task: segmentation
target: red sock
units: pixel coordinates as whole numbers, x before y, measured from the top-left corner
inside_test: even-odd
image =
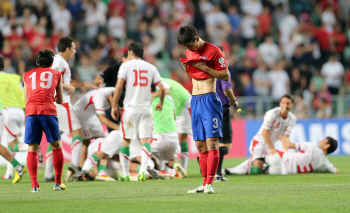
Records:
[[[28,152],[27,159],[27,165],[30,176],[32,183],[32,187],[37,186],[35,187],[39,187],[39,185],[37,181],[37,153],[35,152]]]
[[[63,169],[64,160],[62,150],[62,148],[57,148],[59,149],[53,149],[53,164],[55,171],[55,183],[61,184],[61,177]]]
[[[207,172],[207,183],[205,184],[213,184],[213,182],[217,169],[220,157],[219,150],[209,150],[208,160]]]
[[[204,187],[207,182],[207,165],[208,155],[208,151],[207,151],[203,153],[199,153],[199,162],[201,170],[201,171],[203,178],[203,185]]]

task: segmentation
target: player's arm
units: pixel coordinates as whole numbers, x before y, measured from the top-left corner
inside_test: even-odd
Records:
[[[87,88],[98,89],[99,87],[90,83],[86,82],[77,81],[75,80],[71,80],[70,84],[76,88],[87,87]]]
[[[62,104],[63,102],[63,89],[62,80],[62,76],[58,82],[56,89],[56,93],[55,102],[58,104]]]
[[[162,109],[164,98],[165,94],[164,87],[162,83],[159,83],[158,86],[159,87],[160,99],[159,103],[156,105],[156,110],[161,111]]]
[[[70,94],[72,95],[75,91],[77,89],[73,86],[62,83],[62,85],[63,89],[67,90],[69,93]]]
[[[118,107],[119,109],[118,102],[120,97],[123,89],[123,87],[125,80],[124,78],[118,78],[117,83],[115,87],[115,90],[112,103],[111,104],[111,115],[115,121],[116,120],[119,116]]]
[[[187,64],[185,63],[181,63],[183,68],[189,77],[190,77],[189,72],[188,74]]]
[[[117,124],[109,120],[105,115],[106,114],[97,114],[99,119],[101,123],[106,125],[107,127],[117,130],[121,129],[119,128],[121,127]]]
[[[236,106],[238,106],[238,102],[234,94],[232,89],[231,88],[229,89],[224,90],[225,97],[226,95],[230,100],[231,105]]]
[[[28,92],[25,81],[24,83],[24,88],[23,89],[24,97],[25,105],[27,103],[28,99]]]
[[[98,85],[101,89],[104,82],[104,80],[101,76],[97,75],[93,82],[94,82],[94,84]]]
[[[276,152],[276,150],[273,145],[270,138],[269,133],[270,130],[266,129],[263,129],[262,131],[262,135],[266,143],[270,149],[271,150],[271,154],[277,153]]]
[[[164,94],[165,96],[170,94],[170,85],[164,82],[162,82],[162,83],[164,90]],[[157,91],[152,93],[152,99],[156,98],[154,97],[158,97],[160,96],[160,92],[158,89]]]
[[[213,77],[216,78],[226,81],[228,81],[230,76],[229,73],[228,69],[220,70],[216,70],[209,67],[204,62],[200,61],[202,62],[190,63],[193,67],[194,67],[202,71],[207,73]]]
[[[296,144],[289,141],[289,135],[285,135],[283,136],[282,136],[278,139],[282,142],[283,146],[283,149],[286,151],[288,151],[288,149],[297,149]]]

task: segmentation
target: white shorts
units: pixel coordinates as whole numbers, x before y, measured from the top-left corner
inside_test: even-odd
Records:
[[[2,141],[2,137],[1,139],[2,135],[3,125],[4,121],[3,110],[0,110],[0,145]]]
[[[191,97],[192,99],[191,95],[187,100],[181,113],[179,116],[176,116],[176,121],[175,121],[177,129],[178,134],[179,133],[192,135],[192,131],[191,112]]]
[[[78,117],[80,121],[82,129],[83,135],[83,139],[89,139],[94,138],[105,137],[102,125],[97,115],[95,115],[87,119],[79,117]]]
[[[132,139],[129,147],[130,151],[130,154],[129,159],[131,160],[136,158],[137,157],[141,156],[141,154],[142,148],[141,143],[139,139]]]
[[[116,154],[119,154],[122,142],[121,135],[122,134],[120,130],[113,130],[103,141],[101,145],[101,151],[105,153],[111,158]]]
[[[159,159],[161,168],[159,170],[163,170],[164,163],[166,163],[172,160],[177,158],[176,152],[178,145],[178,133],[176,132],[171,132],[169,133],[159,133],[155,135],[154,139],[152,139],[151,144],[151,148],[152,154],[153,154]]]
[[[78,118],[76,114],[73,109],[73,105],[72,107],[71,103],[63,103],[62,105],[58,104],[55,103],[57,110],[57,115],[59,123],[59,129],[65,133],[69,133],[74,130],[77,130],[82,128]]]
[[[24,124],[25,114],[23,109],[18,107],[8,107],[4,109],[3,108],[4,120],[4,131],[7,132],[7,137],[4,138],[4,141],[9,142],[11,142],[15,140],[17,136],[21,136],[21,130]]]
[[[100,151],[101,149],[101,145],[103,141],[106,138],[98,138],[96,139],[90,143],[90,146],[89,144],[88,149],[87,156],[89,156],[93,155],[96,151]]]
[[[263,158],[264,159],[265,157],[270,151],[269,147],[268,147],[263,138],[261,135],[258,135],[254,136],[250,144],[249,149],[251,156],[251,160],[254,161],[257,159]]]
[[[265,158],[265,162],[268,166],[267,173],[270,174],[282,174],[282,156],[284,155],[284,151],[277,151],[274,155],[268,154]]]
[[[127,139],[148,138],[152,138],[153,120],[153,118],[152,111],[148,112],[144,112],[140,113],[127,111],[128,110],[123,110],[122,114],[121,115],[121,121],[122,137]]]

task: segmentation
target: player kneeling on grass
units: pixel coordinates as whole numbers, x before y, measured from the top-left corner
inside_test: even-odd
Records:
[[[327,137],[320,141],[318,146],[315,145],[309,142],[293,143],[289,142],[288,138],[284,137],[279,138],[282,142],[285,150],[291,149],[295,149],[300,152],[296,152],[278,151],[274,154],[268,154],[265,159],[267,164],[268,168],[266,172],[269,174],[283,174],[312,173],[338,173],[338,169],[332,165],[333,164],[328,161],[327,156],[336,150],[338,145],[336,140],[330,137]]]
[[[47,140],[50,144],[53,150],[53,163],[55,170],[55,180],[54,191],[66,190],[66,186],[62,183],[61,178],[64,161],[62,150],[60,143],[61,138],[58,123],[56,106],[55,106],[54,101],[59,104],[62,104],[63,100],[63,91],[61,73],[56,70],[50,69],[52,65],[54,57],[54,53],[48,50],[42,50],[44,51],[39,51],[36,57],[36,64],[39,67],[24,74],[24,94],[26,105],[25,143],[29,145],[28,149],[27,164],[32,184],[32,192],[40,192],[39,184],[37,180],[37,153],[42,137],[42,132],[45,132]],[[55,96],[55,90],[57,95]]]
[[[160,161],[160,169],[162,172],[165,168],[165,164],[170,168],[175,170],[179,174],[180,178],[187,178],[187,173],[183,167],[176,160],[177,155],[176,154],[177,146],[179,139],[178,140],[179,135],[177,131],[176,122],[175,124],[176,111],[173,99],[168,95],[164,98],[162,112],[155,109],[160,100],[159,96],[154,97],[154,94],[152,93],[153,100],[152,101],[152,105],[154,124],[154,137],[151,141],[151,148],[152,152]],[[152,89],[155,93],[155,85],[152,85]]]
[[[1,97],[0,99],[0,155],[4,157],[7,161],[11,163],[11,164],[15,169],[16,171],[15,176],[12,182],[12,183],[16,183],[22,178],[23,174],[25,174],[27,169],[23,166],[14,158],[9,150],[1,144],[1,135],[4,121],[3,114],[3,107],[1,101]]]

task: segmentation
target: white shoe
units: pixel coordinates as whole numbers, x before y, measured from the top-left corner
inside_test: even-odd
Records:
[[[208,184],[204,187],[204,193],[207,194],[214,194],[215,192],[212,185]]]
[[[105,174],[106,175],[97,175],[95,178],[95,180],[104,181],[117,181],[113,178],[112,178]]]
[[[62,181],[61,184],[59,184],[55,183],[54,187],[54,191],[59,191],[66,190],[66,188],[65,183],[64,185]]]
[[[175,163],[174,165],[174,169],[175,169],[177,173],[179,173],[181,178],[187,178],[187,173],[183,167],[178,163]]]
[[[193,190],[190,190],[186,193],[203,193],[204,191],[204,186],[202,185],[197,188]]]

